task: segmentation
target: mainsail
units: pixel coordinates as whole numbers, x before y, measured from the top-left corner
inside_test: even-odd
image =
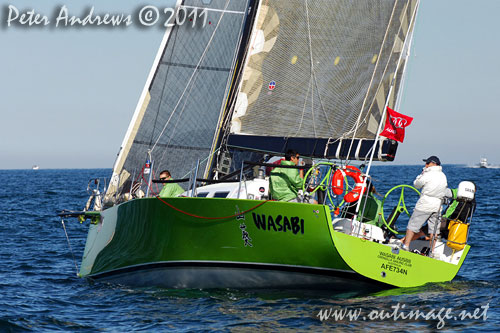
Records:
[[[366,159],[374,145],[379,124],[383,120],[385,105],[394,108],[401,85],[409,43],[412,33],[419,0],[262,0],[259,5],[251,40],[250,49],[242,75],[238,94],[232,111],[231,126],[222,141],[227,147],[282,153],[291,147],[301,154],[318,157],[348,159]],[[398,143],[381,139],[376,146],[375,160],[393,160]]]
[[[197,8],[199,14],[206,8],[206,26],[193,26],[189,23],[175,26],[167,30],[156,60],[142,96],[122,145],[113,169],[113,174],[106,198],[108,202],[113,202],[117,195],[128,192],[132,186],[132,182],[141,176],[142,169],[148,159],[152,162],[155,176],[163,169],[169,169],[177,179],[186,175],[197,161],[201,160],[200,169],[206,164],[206,159],[212,148],[221,113],[224,107],[233,76],[235,59],[239,49],[243,31],[252,1],[210,0],[178,0],[176,8],[182,5],[188,11]]]

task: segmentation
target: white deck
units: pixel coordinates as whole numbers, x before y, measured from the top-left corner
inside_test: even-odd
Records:
[[[196,197],[221,198],[233,198],[257,200],[267,200],[269,197],[269,183],[268,178],[264,179],[259,179],[255,179],[241,182],[241,188],[239,182],[224,183],[207,185],[196,188]],[[191,190],[181,194],[184,196],[191,196]]]

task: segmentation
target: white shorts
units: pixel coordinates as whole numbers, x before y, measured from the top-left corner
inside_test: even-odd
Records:
[[[436,235],[440,233],[440,212],[423,212],[415,209],[408,223],[407,229],[414,232],[414,233],[418,233],[427,220],[428,224],[428,230],[429,234],[436,234]]]

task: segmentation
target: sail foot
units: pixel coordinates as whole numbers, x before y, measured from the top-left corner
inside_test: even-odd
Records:
[[[239,149],[271,153],[278,155],[283,155],[287,150],[292,149],[297,151],[300,155],[321,158],[345,160],[364,160],[370,156],[375,140],[371,139],[338,139],[336,140],[321,138],[285,137],[268,137],[245,135],[239,135],[231,134],[228,139],[227,146],[235,149]],[[393,161],[397,150],[398,144],[395,140],[382,139],[377,142],[375,149],[374,160],[381,161]]]

